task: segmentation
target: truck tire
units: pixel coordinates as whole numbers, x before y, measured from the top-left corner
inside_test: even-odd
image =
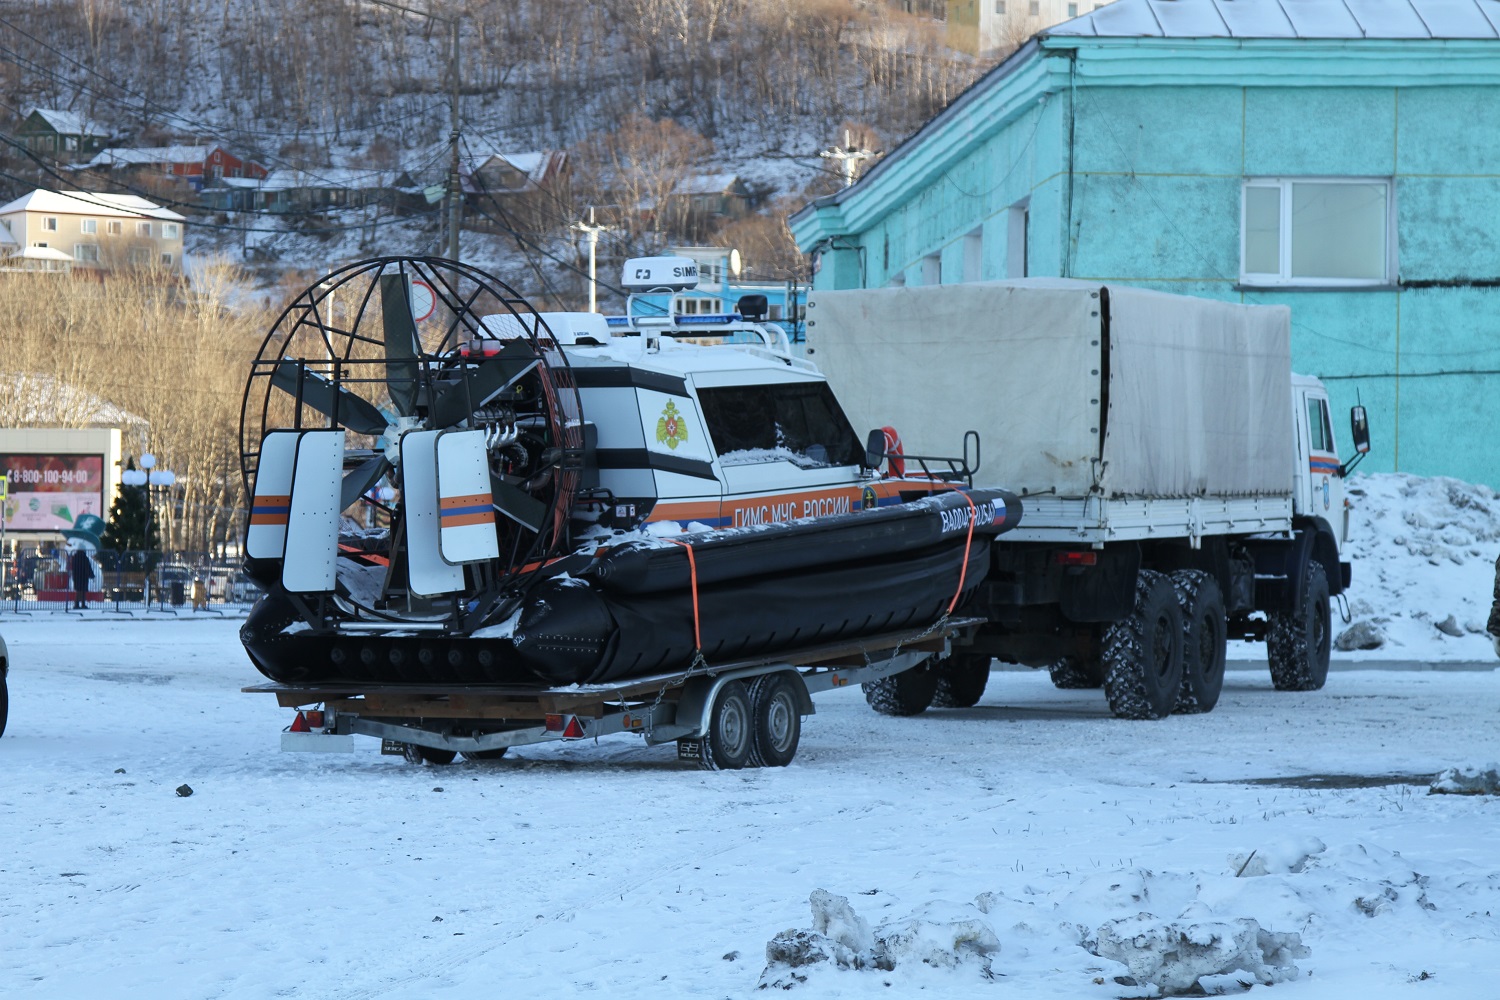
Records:
[[[753,719],[751,699],[744,683],[733,679],[721,687],[714,702],[707,731],[699,742],[699,766],[706,770],[738,770],[750,765],[753,748]]]
[[[938,677],[930,661],[900,673],[861,684],[867,702],[875,711],[883,715],[903,717],[918,715],[927,709],[932,703],[936,693]]]
[[[1320,563],[1310,560],[1304,572],[1302,597],[1296,610],[1268,612],[1267,653],[1274,688],[1284,691],[1316,691],[1324,686],[1328,672],[1331,642],[1329,587],[1325,571]]]
[[[1052,683],[1056,688],[1065,690],[1080,689],[1096,689],[1102,686],[1103,680],[1098,663],[1089,663],[1078,657],[1066,656],[1048,665],[1048,670]]]
[[[794,758],[800,741],[801,703],[796,685],[800,683],[783,672],[759,676],[750,684],[749,693],[752,716],[752,748],[750,764],[755,767],[785,767]]]
[[[1183,714],[1206,713],[1214,708],[1222,690],[1227,652],[1227,622],[1222,594],[1215,579],[1203,571],[1185,570],[1172,573],[1171,580],[1183,619],[1183,676],[1175,711]]]
[[[1165,718],[1175,709],[1182,680],[1182,619],[1175,592],[1169,579],[1159,572],[1142,569],[1138,575],[1134,609],[1130,615],[1106,628],[1103,641],[1104,685],[1111,710],[1117,717],[1137,720]]]
[[[969,708],[977,704],[984,692],[990,675],[991,657],[982,654],[966,653],[955,653],[937,662],[934,667],[937,677],[934,696],[931,703],[933,707],[952,708]]]

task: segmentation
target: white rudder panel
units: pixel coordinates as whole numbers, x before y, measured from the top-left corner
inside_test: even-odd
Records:
[[[286,531],[286,548],[282,571],[282,584],[292,593],[326,593],[335,590],[345,437],[343,430],[304,431],[298,440]]]
[[[442,558],[437,471],[437,443],[442,431],[412,431],[401,438],[401,459],[402,493],[405,506],[405,524],[409,585],[415,596],[430,597],[459,591],[464,588],[464,574],[462,566],[449,563]]]
[[[249,557],[260,559],[281,559],[285,551],[291,489],[297,442],[301,432],[292,430],[271,430],[262,440],[257,465],[251,511],[246,539],[246,552]]]
[[[437,439],[436,454],[440,533],[440,556],[448,564],[462,564],[499,559],[499,548],[484,431],[476,430],[463,431],[443,431]]]

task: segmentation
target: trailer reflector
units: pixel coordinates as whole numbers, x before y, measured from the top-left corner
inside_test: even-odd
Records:
[[[1098,555],[1095,551],[1061,551],[1056,553],[1055,557],[1057,564],[1065,566],[1092,566],[1097,565]]]
[[[311,731],[305,716],[303,712],[299,711],[289,731],[295,733],[307,733]]]

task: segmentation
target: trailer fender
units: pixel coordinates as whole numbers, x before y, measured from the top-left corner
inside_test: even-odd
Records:
[[[749,668],[726,672],[709,677],[697,677],[687,683],[677,706],[676,726],[690,729],[690,738],[701,738],[707,733],[714,703],[721,689],[729,682],[739,679],[747,680],[769,673],[783,672],[795,679],[793,686],[799,703],[799,712],[804,717],[815,713],[815,707],[801,675],[792,667],[784,667],[778,670],[767,670],[763,668]]]

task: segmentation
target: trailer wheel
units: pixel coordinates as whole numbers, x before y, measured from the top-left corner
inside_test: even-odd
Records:
[[[1310,560],[1305,571],[1301,601],[1295,610],[1268,613],[1267,646],[1268,659],[1274,688],[1284,691],[1312,691],[1321,689],[1326,682],[1331,646],[1329,587],[1325,571],[1320,563]]]
[[[1065,656],[1047,666],[1051,681],[1055,688],[1066,690],[1085,689],[1097,689],[1103,685],[1102,673],[1098,664],[1085,661],[1081,657]]]
[[[416,764],[425,763],[440,766],[450,765],[456,757],[456,751],[426,747],[413,744],[406,744],[403,755],[408,762]]]
[[[938,682],[938,677],[930,660],[918,666],[890,676],[863,683],[862,687],[867,703],[877,712],[884,715],[901,717],[919,715],[931,705],[935,696]]]
[[[937,662],[933,668],[937,675],[937,682],[932,707],[957,708],[969,708],[977,704],[983,694],[990,676],[991,656],[972,653],[955,653]]]
[[[750,765],[757,767],[785,767],[794,757],[800,741],[801,704],[795,684],[799,682],[790,679],[785,672],[757,676],[748,689],[752,712],[752,747]]]
[[[1104,686],[1111,709],[1116,716],[1127,719],[1161,719],[1170,714],[1176,706],[1182,679],[1182,619],[1175,592],[1168,578],[1159,572],[1142,569],[1138,576],[1134,609],[1129,616],[1109,626],[1105,632],[1103,644]]]
[[[507,746],[493,749],[468,751],[461,752],[464,759],[471,762],[491,762],[503,758],[508,750]]]
[[[1205,572],[1193,570],[1173,572],[1171,580],[1183,618],[1183,677],[1175,711],[1182,714],[1205,713],[1214,709],[1222,689],[1227,651],[1227,624],[1222,594],[1216,581]]]
[[[732,680],[721,687],[713,705],[708,730],[699,742],[699,763],[704,770],[732,770],[744,768],[750,762],[753,749],[753,718],[751,701],[745,685],[740,680]]]

